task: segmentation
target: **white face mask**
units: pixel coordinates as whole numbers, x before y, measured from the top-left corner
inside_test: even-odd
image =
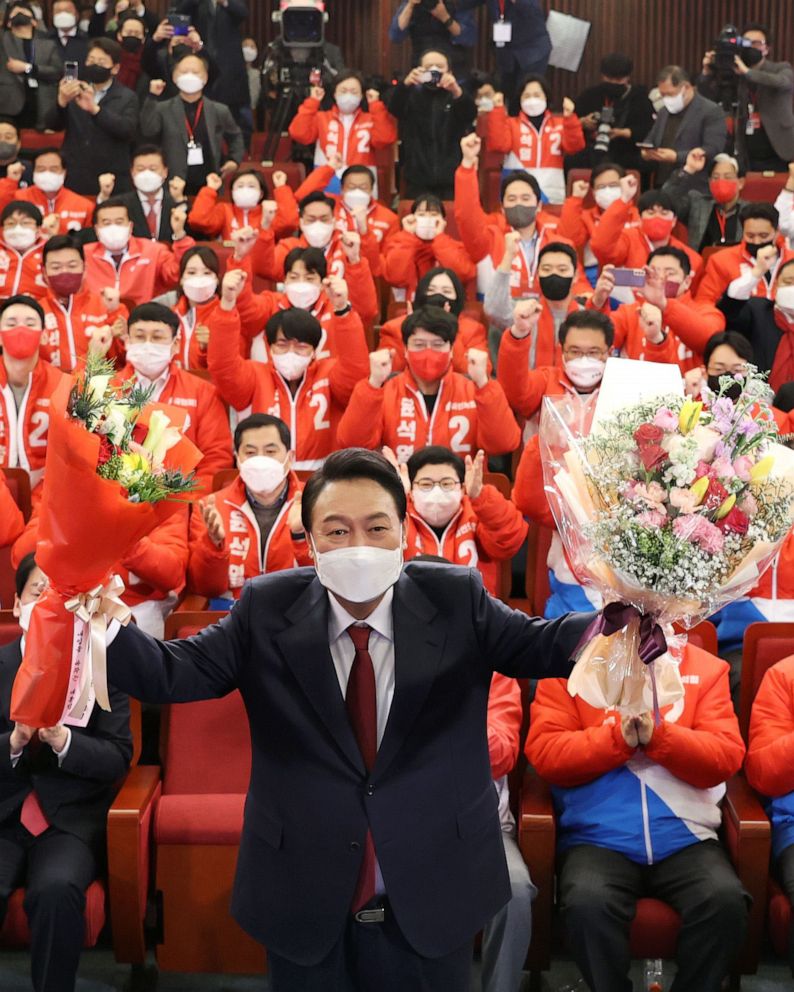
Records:
[[[621,191],[620,187],[605,187],[594,191],[594,198],[596,203],[601,210],[605,210],[615,202],[621,198]]]
[[[240,209],[254,209],[258,204],[262,194],[260,187],[244,186],[237,186],[232,189],[231,195],[234,205]]]
[[[681,112],[684,108],[684,92],[683,89],[681,91],[673,96],[664,96],[662,100],[665,108],[670,114],[675,115]]]
[[[40,189],[46,194],[51,194],[56,193],[64,186],[65,176],[63,173],[59,173],[47,170],[41,170],[33,172],[33,181],[35,186]]]
[[[18,224],[9,229],[4,229],[3,236],[5,243],[10,247],[23,252],[30,248],[36,242],[37,236],[37,229]]]
[[[371,195],[364,190],[360,189],[353,189],[346,191],[343,195],[343,201],[345,205],[351,211],[357,208],[364,207],[368,207],[371,201]]]
[[[329,244],[334,230],[334,224],[320,221],[314,221],[306,223],[301,222],[301,230],[309,245],[316,248],[324,248]]]
[[[794,286],[789,285],[778,287],[775,297],[775,303],[778,308],[786,311],[794,313]]]
[[[177,77],[174,81],[180,91],[189,95],[195,94],[201,91],[206,84],[204,79],[197,74],[188,72]]]
[[[292,306],[304,309],[311,309],[314,305],[319,297],[321,289],[321,285],[302,281],[288,282],[284,284],[284,292]]]
[[[164,180],[162,176],[153,170],[146,169],[133,175],[133,182],[137,190],[146,194],[150,194],[155,192],[162,187]]]
[[[256,455],[250,457],[239,463],[239,469],[240,475],[246,487],[255,494],[268,494],[272,492],[283,482],[286,472],[285,464],[272,457]]]
[[[210,274],[204,275],[185,277],[182,281],[182,287],[184,294],[191,303],[200,304],[204,303],[211,299],[217,290],[218,282],[217,276]]]
[[[172,355],[172,346],[168,344],[159,344],[150,342],[128,344],[126,350],[126,357],[137,373],[150,380],[154,380],[158,378],[170,363]]]
[[[494,100],[488,97],[484,97],[476,102],[476,105],[479,113],[489,112],[494,109]]]
[[[79,29],[82,31],[87,33],[90,27],[90,19],[82,19],[79,23]]]
[[[542,115],[547,110],[547,99],[540,97],[525,98],[521,102],[521,109],[527,116],[534,117]]]
[[[296,354],[295,352],[290,351],[283,354],[272,355],[272,359],[274,367],[281,376],[288,381],[294,381],[302,378],[305,372],[312,360],[313,356],[304,356]]]
[[[129,225],[119,225],[114,224],[96,228],[97,239],[110,251],[116,253],[120,252],[126,249],[131,235],[131,229]]]
[[[585,390],[594,388],[602,379],[605,367],[605,361],[585,356],[568,361],[564,361],[564,367],[566,375],[575,386]]]
[[[243,56],[246,63],[252,63],[256,60],[258,53],[257,48],[250,46],[243,46],[242,49]]]
[[[38,600],[33,600],[24,604],[20,604],[20,615],[18,618],[18,623],[21,629],[25,632],[29,630],[31,615],[34,608]]]
[[[420,516],[429,524],[434,527],[443,527],[453,518],[460,508],[463,495],[462,489],[445,492],[436,484],[429,492],[413,489],[412,494],[413,504]]]
[[[361,98],[355,94],[345,93],[341,93],[336,98],[336,104],[341,114],[352,114],[357,110],[361,102]]]
[[[53,21],[53,26],[57,29],[63,31],[68,31],[75,27],[77,21],[75,16],[71,13],[64,11],[54,14]]]
[[[416,236],[423,240],[433,240],[437,232],[437,216],[431,214],[429,215],[421,215],[416,218],[416,226],[415,230]]]
[[[318,579],[325,588],[352,603],[362,603],[378,598],[397,582],[403,566],[402,535],[401,530],[400,545],[393,550],[369,546],[340,548],[321,553],[317,552],[313,538],[311,542]]]

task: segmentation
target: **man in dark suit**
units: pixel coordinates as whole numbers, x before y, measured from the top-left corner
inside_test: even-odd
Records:
[[[62,73],[62,65],[54,41],[36,33],[37,23],[33,10],[26,2],[9,5],[4,31],[0,32],[0,106],[4,114],[14,119],[19,127],[44,129],[55,101],[56,84]]]
[[[100,38],[92,40],[79,81],[62,80],[58,90],[56,111],[49,126],[66,130],[62,153],[69,164],[70,189],[82,195],[96,196],[98,192],[98,176],[103,173],[113,173],[116,177],[116,194],[131,190],[131,181],[129,176],[131,144],[138,129],[138,102],[134,92],[119,84],[115,78],[119,70],[121,49],[118,43],[110,39]]]
[[[73,61],[78,63],[80,67],[85,63],[89,42],[88,34],[78,28],[79,11],[75,0],[55,0],[52,6],[52,18],[53,26],[46,36],[54,42],[62,62]]]
[[[37,731],[9,720],[12,685],[22,658],[23,641],[17,640],[0,648],[0,926],[12,891],[25,887],[24,907],[30,924],[32,981],[35,992],[73,992],[84,935],[85,890],[105,865],[106,815],[132,757],[128,697],[111,689],[112,713],[95,708],[86,728],[58,726]],[[14,611],[24,632],[28,627],[31,611],[48,582],[30,554],[21,563],[17,572]]]
[[[273,992],[356,990],[360,992],[461,992],[468,989],[473,935],[509,900],[510,890],[488,752],[486,714],[492,670],[520,677],[568,676],[571,656],[591,617],[579,614],[548,623],[510,610],[486,592],[477,570],[422,562],[402,568],[406,495],[397,473],[380,453],[351,448],[332,454],[304,487],[301,512],[316,566],[277,573],[249,582],[229,618],[189,640],[162,643],[130,627],[119,631],[109,650],[110,679],[142,700],[165,702],[219,697],[239,687],[249,714],[253,760],[232,910],[241,927],[267,946]]]
[[[239,109],[249,104],[248,84],[241,44],[241,26],[248,16],[248,7],[244,0],[179,0],[176,7],[180,13],[190,15],[192,23],[203,40],[208,54],[218,68],[218,74],[211,82],[208,93],[211,98],[227,106],[235,119],[239,121]]]
[[[178,175],[168,182],[168,172],[161,149],[155,145],[142,145],[133,151],[131,173],[134,190],[119,197],[119,201],[126,203],[133,226],[133,236],[166,242],[170,246],[174,234],[171,224],[171,211],[177,204],[184,202],[184,180]],[[174,198],[174,193],[179,193],[179,200]]]

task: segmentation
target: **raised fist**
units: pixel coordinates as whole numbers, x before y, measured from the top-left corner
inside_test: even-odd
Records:
[[[370,364],[369,384],[375,388],[381,388],[390,376],[392,372],[392,354],[390,349],[380,349],[369,354]]]

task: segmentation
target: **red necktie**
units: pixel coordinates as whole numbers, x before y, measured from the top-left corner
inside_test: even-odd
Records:
[[[371,629],[367,624],[362,626],[352,625],[346,630],[355,646],[355,654],[347,685],[346,704],[348,715],[368,771],[373,769],[377,751],[377,710],[375,674],[368,646]],[[375,897],[376,858],[373,839],[368,829],[365,844],[365,851],[352,903],[352,911],[356,912]]]
[[[25,798],[20,813],[20,821],[22,825],[32,836],[37,837],[49,828],[50,824],[41,806],[35,791],[31,790]]]
[[[154,197],[147,198],[148,208],[146,216],[147,224],[152,237],[156,237],[157,233],[156,214],[155,210],[156,198]]]

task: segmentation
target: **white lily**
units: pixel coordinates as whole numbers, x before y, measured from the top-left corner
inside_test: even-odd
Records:
[[[159,410],[155,410],[151,415],[149,421],[149,430],[142,446],[151,458],[152,466],[155,471],[162,466],[166,452],[180,441],[180,431],[170,425],[170,420],[167,415]]]

